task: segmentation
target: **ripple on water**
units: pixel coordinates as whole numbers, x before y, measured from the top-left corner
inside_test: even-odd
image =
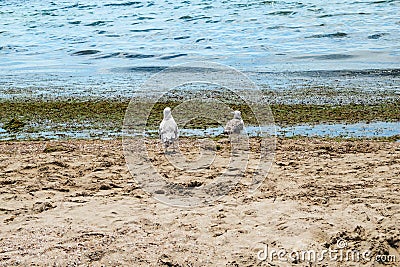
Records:
[[[170,65],[190,61],[217,61],[245,71],[272,70],[281,71],[306,69],[311,70],[391,68],[398,66],[397,35],[399,20],[398,15],[400,8],[399,1],[384,0],[368,1],[345,1],[341,0],[301,2],[297,1],[228,1],[224,0],[206,1],[165,1],[109,0],[101,2],[94,0],[87,0],[82,3],[75,1],[37,1],[27,4],[23,1],[12,1],[2,6],[1,14],[2,24],[0,31],[3,42],[0,49],[0,71],[7,73],[15,71],[22,73],[21,64],[26,72],[45,72],[46,66],[50,73],[54,71],[64,72],[65,67],[75,71],[98,73],[99,69],[109,71],[115,68],[130,66]],[[86,56],[93,55],[84,49],[97,49],[102,51],[95,53],[98,58],[114,58],[105,65],[103,61],[93,60],[88,61]],[[19,83],[23,86],[27,85],[25,79],[19,79]],[[124,51],[129,54],[113,54],[117,51]],[[36,47],[28,47],[32,44],[41,44]],[[0,84],[4,75],[0,72]],[[17,44],[21,47],[8,47]],[[65,53],[65,48],[72,52]]]
[[[288,16],[296,14],[297,12],[289,10],[282,10],[280,11],[276,11],[268,13],[267,15],[274,16]]]
[[[335,32],[337,33],[324,34],[320,34],[312,35],[304,38],[340,38],[347,37],[348,35],[347,33],[341,32]]]
[[[140,21],[149,20],[154,20],[155,18],[154,17],[146,16],[141,16],[136,19]]]
[[[327,60],[337,60],[348,59],[356,57],[355,55],[339,54],[326,54],[328,55],[324,55],[306,56],[297,57],[295,58],[302,59],[310,59]]]
[[[100,59],[115,58],[119,58],[138,59],[142,59],[155,57],[155,55],[151,54],[142,54],[136,53],[138,54],[133,53],[121,52],[114,52],[116,53],[112,53],[96,57],[95,59]]]
[[[132,32],[148,32],[157,31],[161,31],[164,29],[160,28],[148,28],[146,29],[134,29],[129,31]]]
[[[211,17],[202,15],[196,16],[184,15],[186,16],[182,16],[178,18],[181,20],[183,20],[188,22],[193,21],[205,19],[211,19]]]
[[[131,2],[115,3],[104,4],[104,6],[116,6],[114,7],[123,6],[127,6],[138,5],[142,6],[142,2],[134,1],[129,1]]]
[[[176,58],[186,56],[188,55],[184,53],[180,53],[182,54],[178,54],[163,56],[159,58],[162,60],[167,60]]]
[[[189,36],[178,36],[180,37],[176,37],[172,38],[175,40],[179,40],[188,39],[191,37]]]
[[[377,33],[379,34],[375,34],[368,36],[368,39],[378,39],[386,35],[390,35],[387,33]]]
[[[80,50],[82,51],[78,51],[71,54],[71,55],[75,56],[90,55],[96,54],[101,52],[98,50]]]
[[[67,23],[74,25],[78,25],[82,22],[80,21],[71,21]]]
[[[399,1],[397,0],[377,0],[379,1],[374,1],[371,3],[367,2],[367,3],[372,4],[376,4],[387,3],[391,3]]]
[[[111,21],[94,21],[94,22],[86,24],[84,25],[87,26],[103,26],[110,22]]]

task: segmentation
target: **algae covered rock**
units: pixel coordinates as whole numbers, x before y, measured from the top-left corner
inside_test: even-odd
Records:
[[[16,132],[21,131],[25,124],[24,122],[18,119],[14,118],[11,119],[11,120],[6,123],[5,124],[3,127],[6,131],[11,132]]]

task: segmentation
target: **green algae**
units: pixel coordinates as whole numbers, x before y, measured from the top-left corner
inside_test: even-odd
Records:
[[[17,132],[21,131],[25,125],[26,124],[22,121],[16,118],[11,118],[9,121],[4,124],[3,128],[8,132],[14,133]]]
[[[0,102],[0,122],[5,130],[12,132],[19,131],[23,129],[29,132],[39,132],[45,129],[58,130],[70,130],[93,129],[113,130],[120,131],[124,121],[125,113],[130,101],[102,100],[91,101],[73,100],[33,101],[17,101],[8,100]],[[288,126],[302,124],[337,123],[347,123],[383,121],[391,122],[400,120],[400,100],[385,103],[365,105],[361,104],[336,105],[276,104],[270,105],[270,110],[261,108],[256,111],[258,117],[269,116],[269,112],[271,109],[276,124],[280,126]],[[152,128],[157,127],[162,119],[163,109],[168,106],[173,109],[182,102],[174,101],[157,102],[154,106],[151,101],[138,101],[134,103],[134,109],[146,111],[151,110],[147,120],[147,127]],[[241,111],[243,119],[247,125],[257,125],[256,116],[249,106],[242,103],[229,103],[229,108]],[[186,124],[184,128],[201,128],[218,126],[218,123],[206,118],[195,118]]]

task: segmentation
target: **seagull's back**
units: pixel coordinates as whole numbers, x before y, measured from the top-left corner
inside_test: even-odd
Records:
[[[170,108],[166,108],[164,111],[164,117],[160,125],[159,129],[159,133],[161,141],[167,146],[174,143],[174,141],[178,139],[178,129],[177,125],[170,112]]]
[[[242,119],[232,119],[226,124],[225,128],[225,132],[229,134],[238,134],[242,131],[244,127],[244,123]]]
[[[235,111],[234,114],[234,118],[227,122],[226,126],[225,127],[224,132],[230,134],[240,134],[241,132],[244,128],[244,123],[241,117],[241,115],[239,111]]]

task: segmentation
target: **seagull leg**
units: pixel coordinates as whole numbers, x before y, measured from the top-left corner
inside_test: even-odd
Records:
[[[156,150],[159,151],[160,151],[162,147],[162,143],[157,142],[156,145]]]
[[[172,145],[173,147],[173,153],[176,153],[176,148],[175,143],[174,141]]]
[[[168,145],[166,144],[164,144],[164,154],[168,154]]]

